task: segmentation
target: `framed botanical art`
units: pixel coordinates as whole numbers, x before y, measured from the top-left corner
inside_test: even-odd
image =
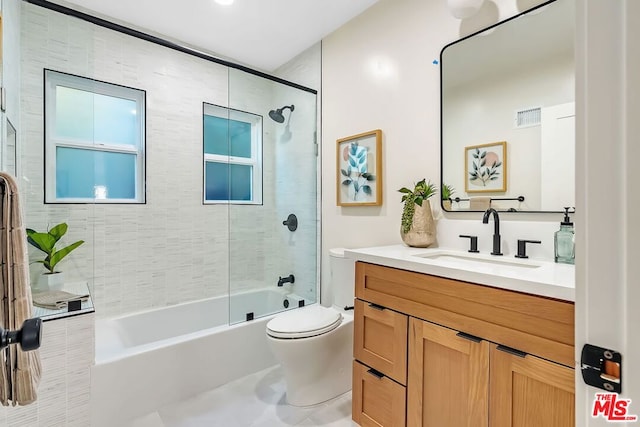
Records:
[[[490,143],[465,147],[465,192],[470,193],[495,192],[506,192],[507,188],[507,160],[506,141]]]
[[[336,189],[338,206],[374,206],[382,204],[382,152],[381,145],[382,133],[380,129],[338,139],[336,148],[337,162]]]

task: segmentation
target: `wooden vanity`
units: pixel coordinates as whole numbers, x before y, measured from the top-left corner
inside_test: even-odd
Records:
[[[575,423],[574,390],[574,304],[570,302],[358,261],[356,265],[353,382],[353,420],[362,426],[408,427],[573,427]]]

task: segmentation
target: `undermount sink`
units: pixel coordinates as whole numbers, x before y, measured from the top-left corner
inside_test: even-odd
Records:
[[[417,257],[450,263],[454,262],[458,264],[465,264],[469,266],[481,266],[479,265],[488,266],[494,265],[513,268],[523,268],[528,269],[539,268],[541,265],[528,260],[512,259],[507,259],[496,256],[476,255],[463,253],[459,253],[454,251],[435,251],[413,255]]]

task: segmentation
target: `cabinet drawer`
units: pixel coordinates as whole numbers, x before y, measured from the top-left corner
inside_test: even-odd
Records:
[[[354,421],[363,427],[404,427],[406,423],[406,388],[385,376],[381,376],[370,368],[354,360],[353,365],[352,417]]]
[[[407,366],[407,340],[408,316],[361,300],[355,300],[354,346],[354,357],[358,360],[402,384],[406,386]]]

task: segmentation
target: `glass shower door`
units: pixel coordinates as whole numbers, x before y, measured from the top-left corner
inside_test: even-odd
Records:
[[[315,138],[317,117],[316,94],[268,79],[231,69],[229,73],[229,108],[238,114],[239,120],[247,123],[243,129],[229,132],[231,145],[244,145],[249,147],[240,158],[231,159],[240,163],[238,170],[229,173],[229,188],[236,188],[238,197],[229,203],[229,235],[230,323],[237,323],[315,302],[318,279],[318,196],[317,185],[318,161]]]

